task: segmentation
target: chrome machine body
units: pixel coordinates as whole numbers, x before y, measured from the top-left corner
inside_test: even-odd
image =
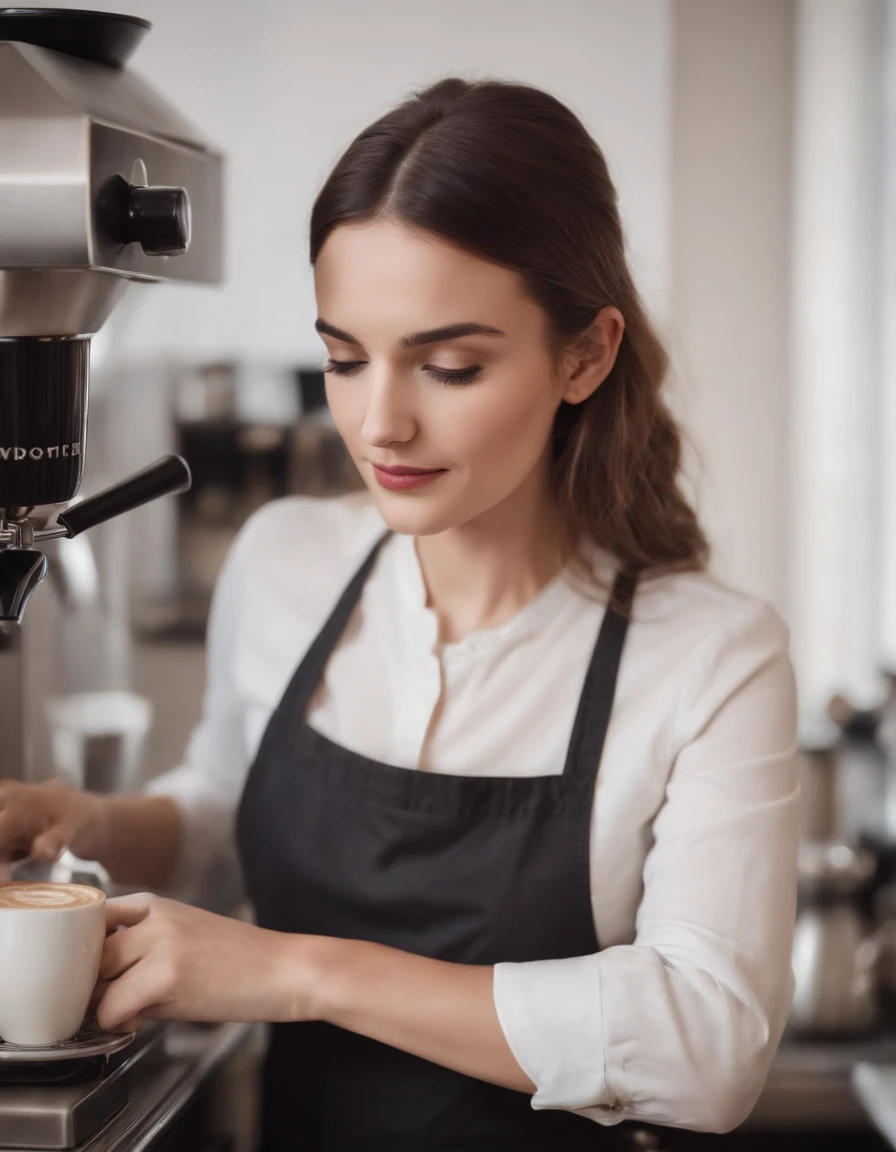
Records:
[[[128,482],[68,508],[82,479],[87,421],[90,338],[99,330],[132,280],[214,283],[221,279],[222,158],[164,98],[125,65],[150,25],[134,17],[70,10],[0,8],[0,776],[36,777],[46,774],[46,765],[29,767],[29,749],[40,717],[35,668],[40,659],[38,621],[29,625],[28,599],[47,571],[41,540],[70,536],[154,498],[190,486],[185,462],[170,457]]]
[[[68,538],[148,501],[189,487],[190,470],[180,457],[167,457],[103,491],[73,503],[81,483],[86,439],[90,337],[99,330],[132,280],[214,283],[221,277],[222,157],[159,95],[125,65],[150,25],[132,17],[80,11],[0,8],[0,775],[38,780],[50,767],[28,751],[40,747],[47,682],[40,672],[53,645],[53,590],[38,588],[48,568],[42,542],[58,539],[58,554],[87,547]],[[230,1092],[205,1112],[214,1079],[244,1042],[244,1031],[196,1029],[147,1028],[121,1056],[97,1056],[77,1038],[52,1065],[27,1063],[27,1055],[0,1042],[0,1148],[141,1149],[196,1146],[197,1131],[212,1141]]]

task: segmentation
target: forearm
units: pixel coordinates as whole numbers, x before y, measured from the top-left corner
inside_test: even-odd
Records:
[[[174,875],[180,853],[182,821],[177,804],[168,797],[135,795],[95,796],[98,803],[96,818],[71,847],[76,855],[96,860],[106,868],[115,882],[128,887],[160,891],[167,889]]]
[[[497,1017],[492,990],[494,968],[443,962],[367,942],[326,938],[315,943],[315,1017],[379,1041],[470,1076],[529,1094],[536,1088],[514,1059]]]

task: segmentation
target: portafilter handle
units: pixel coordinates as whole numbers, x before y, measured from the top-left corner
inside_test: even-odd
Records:
[[[129,478],[113,485],[103,491],[72,506],[57,517],[57,522],[65,531],[65,537],[72,538],[87,530],[163,496],[184,492],[192,485],[190,468],[184,459],[174,454],[162,458]],[[38,533],[36,538],[44,534]]]

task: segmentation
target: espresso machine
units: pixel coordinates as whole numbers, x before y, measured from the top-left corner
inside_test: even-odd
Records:
[[[132,281],[218,282],[221,277],[222,158],[174,107],[125,65],[151,25],[135,17],[74,10],[0,8],[0,776],[37,779],[50,773],[31,753],[43,736],[41,663],[46,662],[51,640],[40,606],[47,592],[28,602],[47,572],[45,541],[69,538],[148,501],[189,487],[189,470],[182,458],[168,457],[99,494],[74,504],[84,469],[91,337],[100,329]]]
[[[47,685],[40,673],[53,646],[52,588],[39,589],[47,570],[46,541],[63,550],[68,539],[157,497],[188,489],[190,470],[181,457],[168,456],[95,495],[76,501],[84,467],[91,337],[100,329],[132,281],[176,281],[214,284],[221,279],[222,156],[160,95],[126,65],[150,24],[129,16],[71,10],[0,8],[0,776],[37,779],[49,773],[30,747],[39,743]],[[244,1027],[145,1026],[134,1039],[93,1034],[89,1026],[78,1037],[52,1052],[22,1052],[0,1041],[0,1149],[143,1149],[223,1147],[204,1117],[226,1115],[231,1091],[222,1070],[243,1041]],[[210,1111],[204,1104],[223,1075],[225,1088]]]

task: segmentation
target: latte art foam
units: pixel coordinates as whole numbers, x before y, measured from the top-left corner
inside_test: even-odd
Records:
[[[44,882],[22,882],[0,883],[0,909],[16,909],[31,910],[72,908],[97,903],[103,899],[103,893],[96,889],[84,885]]]

